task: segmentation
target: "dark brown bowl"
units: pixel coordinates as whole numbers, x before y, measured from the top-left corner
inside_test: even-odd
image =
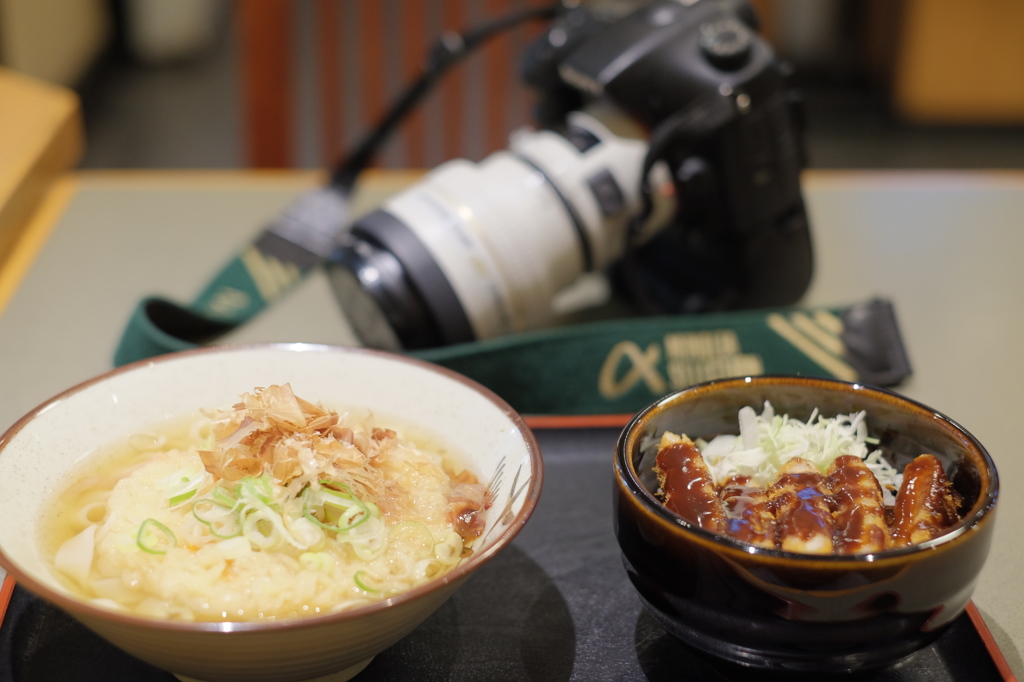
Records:
[[[862,670],[886,665],[928,644],[965,609],[991,545],[999,480],[991,457],[972,435],[941,413],[894,393],[869,386],[814,378],[770,376],[711,381],[669,395],[636,414],[621,434],[615,452],[615,530],[628,576],[651,614],[674,636],[698,649],[744,665],[765,668],[816,671]],[[658,437],[666,430],[706,439],[722,433],[737,433],[737,412],[745,405],[759,410],[768,399],[777,412],[805,421],[816,406],[826,417],[866,410],[869,430],[899,470],[916,455],[930,453],[938,457],[964,500],[962,520],[947,533],[926,543],[867,555],[812,556],[761,548],[700,529],[666,509],[654,494],[658,485],[651,471],[638,471],[644,437]]]

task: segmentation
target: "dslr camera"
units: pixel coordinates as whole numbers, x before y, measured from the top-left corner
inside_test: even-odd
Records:
[[[812,272],[811,239],[799,182],[803,158],[798,98],[790,84],[788,69],[757,34],[757,17],[751,6],[743,0],[592,0],[558,12],[543,35],[525,51],[522,61],[523,80],[538,92],[537,128],[513,132],[508,148],[475,163],[462,159],[446,162],[380,208],[353,222],[327,268],[334,291],[357,335],[366,346],[411,350],[484,339],[544,327],[558,318],[553,301],[587,273],[603,274],[613,294],[637,313],[671,315],[791,304],[806,291]]]

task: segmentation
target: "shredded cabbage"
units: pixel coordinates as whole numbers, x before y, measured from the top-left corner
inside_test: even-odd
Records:
[[[877,440],[869,438],[865,411],[832,417],[823,417],[816,408],[806,422],[776,414],[770,402],[766,401],[762,412],[759,416],[752,407],[742,407],[738,414],[739,435],[720,435],[709,441],[697,440],[697,445],[718,487],[733,476],[749,476],[755,485],[766,488],[774,481],[783,465],[797,456],[813,464],[823,475],[832,462],[841,455],[852,455],[864,460],[883,488],[883,495],[888,505],[899,486],[901,474],[883,458],[881,450],[869,450],[869,445],[877,444]]]

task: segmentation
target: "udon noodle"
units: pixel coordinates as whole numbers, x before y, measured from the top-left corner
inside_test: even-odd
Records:
[[[52,539],[55,572],[68,588],[97,603],[157,618],[186,621],[238,621],[287,618],[338,611],[390,597],[436,577],[456,566],[482,531],[488,499],[485,487],[468,471],[454,472],[450,459],[434,448],[422,447],[388,428],[302,400],[286,385],[255,389],[230,409],[206,410],[177,426],[135,435],[114,450],[89,462],[87,473],[58,495],[46,535]]]

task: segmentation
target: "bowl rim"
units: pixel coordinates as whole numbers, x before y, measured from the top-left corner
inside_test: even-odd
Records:
[[[614,467],[616,482],[641,509],[661,526],[687,534],[697,541],[743,557],[790,563],[795,560],[804,566],[833,567],[861,564],[880,566],[903,561],[910,556],[931,551],[950,544],[963,537],[993,516],[999,492],[999,479],[995,464],[987,450],[973,435],[958,423],[937,410],[894,391],[862,382],[852,382],[831,378],[781,374],[768,374],[724,378],[698,383],[670,393],[654,401],[633,416],[621,432],[615,447]],[[875,553],[835,555],[813,555],[760,547],[730,537],[705,530],[668,510],[641,481],[628,449],[635,440],[633,433],[664,407],[682,400],[689,395],[703,393],[716,388],[758,384],[768,386],[788,386],[810,384],[825,388],[839,388],[859,395],[872,395],[903,404],[917,411],[927,413],[961,436],[967,446],[976,450],[987,467],[988,486],[981,491],[970,512],[961,519],[954,529],[929,541]]]
[[[409,356],[370,348],[311,343],[282,343],[221,344],[173,352],[123,365],[83,381],[49,398],[27,413],[0,435],[0,457],[16,435],[38,415],[73,395],[117,376],[140,370],[154,364],[186,360],[191,356],[254,351],[334,353],[371,356],[388,361],[409,364],[465,385],[498,408],[520,433],[529,457],[532,473],[520,511],[485,550],[477,551],[450,571],[428,582],[380,601],[335,613],[319,614],[267,621],[203,621],[183,622],[163,620],[96,606],[67,592],[58,592],[26,572],[0,546],[0,563],[14,579],[28,591],[73,614],[91,619],[164,631],[197,633],[232,632],[265,633],[321,627],[366,617],[404,603],[413,601],[460,581],[491,559],[511,542],[533,514],[542,491],[544,474],[541,452],[535,436],[521,415],[489,388],[451,369]]]

